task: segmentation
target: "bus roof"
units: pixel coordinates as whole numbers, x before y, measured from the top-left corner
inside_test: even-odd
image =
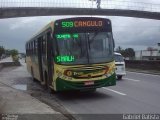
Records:
[[[27,42],[31,41],[31,40],[46,30],[50,27],[53,28],[54,22],[52,21],[49,23],[38,32],[31,37]]]

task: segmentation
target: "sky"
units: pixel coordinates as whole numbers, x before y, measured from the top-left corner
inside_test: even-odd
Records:
[[[143,50],[147,48],[148,47],[156,47],[157,43],[160,42],[160,20],[156,20],[137,18],[128,17],[110,16],[102,16],[105,18],[109,18],[112,22],[113,36],[115,41],[116,47],[121,46],[123,49],[128,48],[134,48],[136,52],[138,50]],[[40,30],[47,24],[53,20],[55,20],[60,18],[71,17],[75,17],[73,16],[46,16],[44,17],[22,17],[18,18],[0,19],[0,45],[2,45],[6,47],[4,48],[11,49],[18,49],[20,53],[21,52],[25,52],[25,42],[28,40],[36,33]],[[136,1],[142,2],[146,2],[156,4],[160,4],[160,0],[138,0]],[[134,1],[132,0],[126,0],[129,1]]]

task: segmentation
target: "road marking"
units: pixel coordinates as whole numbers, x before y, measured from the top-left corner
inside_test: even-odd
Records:
[[[127,71],[127,72],[132,73],[145,75],[156,76],[160,77],[160,75],[157,75],[145,73],[140,73]]]
[[[139,80],[137,80],[128,78],[122,78],[125,80],[137,82],[141,81]]]
[[[124,96],[125,95],[127,95],[121,92],[116,91],[109,88],[103,87],[102,88],[116,93]]]

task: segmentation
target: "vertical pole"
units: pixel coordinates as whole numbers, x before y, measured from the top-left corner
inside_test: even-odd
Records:
[[[142,51],[141,49],[140,56],[140,60],[142,60]]]

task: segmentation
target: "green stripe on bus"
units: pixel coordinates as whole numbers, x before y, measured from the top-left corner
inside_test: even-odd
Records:
[[[107,86],[111,86],[116,85],[116,75],[114,74],[109,77],[101,80],[96,80],[94,81],[94,85],[90,86],[85,86],[84,84],[84,80],[83,82],[81,81],[74,82],[70,81],[67,81],[60,78],[57,78],[56,83],[56,90],[58,91],[73,90],[78,90],[91,89],[103,87]]]

